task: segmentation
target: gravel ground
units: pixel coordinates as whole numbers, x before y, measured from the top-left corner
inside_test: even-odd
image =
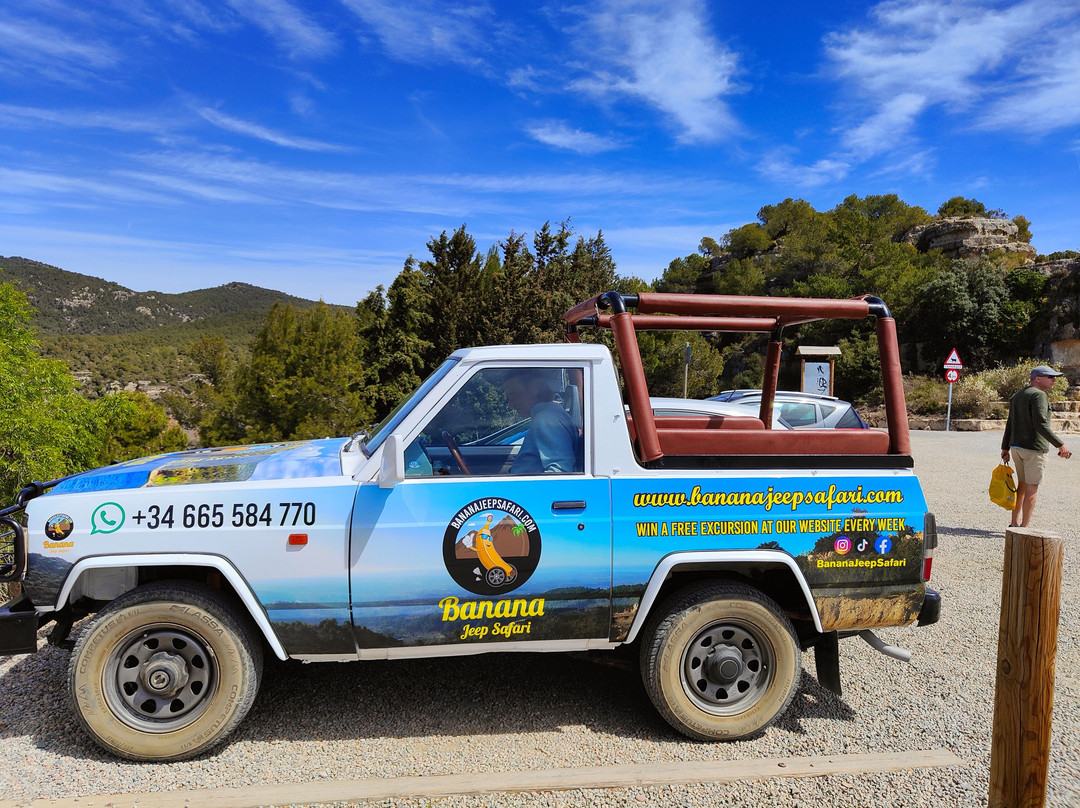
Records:
[[[948,748],[968,765],[901,773],[772,780],[721,786],[699,785],[390,801],[378,805],[531,806],[679,805],[684,806],[986,806],[995,665],[1006,512],[989,503],[986,490],[1002,433],[917,432],[912,437],[917,469],[938,522],[941,541],[931,584],[943,594],[943,620],[933,627],[884,630],[881,637],[914,652],[911,665],[884,657],[856,638],[841,643],[842,700],[819,687],[813,675],[813,652],[805,653],[802,684],[787,715],[758,739],[732,744],[692,743],[673,733],[651,707],[635,670],[566,655],[498,655],[437,660],[311,665],[271,662],[252,713],[220,750],[194,760],[164,765],[122,763],[101,753],[76,727],[63,692],[68,652],[45,646],[38,654],[0,659],[0,800],[386,777],[675,761],[709,761]],[[1041,487],[1033,527],[1066,535],[1048,806],[1080,806],[1080,574],[1071,495],[1080,485],[1080,462],[1050,457],[1047,481]]]

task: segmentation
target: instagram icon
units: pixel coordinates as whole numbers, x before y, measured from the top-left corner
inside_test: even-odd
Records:
[[[836,539],[834,546],[837,553],[842,554],[847,554],[851,549],[851,542],[849,538],[845,536],[841,536]]]

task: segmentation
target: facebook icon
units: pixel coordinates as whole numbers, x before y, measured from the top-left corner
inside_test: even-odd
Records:
[[[880,537],[876,543],[875,546],[879,554],[886,554],[890,552],[892,544],[891,540],[886,537]]]

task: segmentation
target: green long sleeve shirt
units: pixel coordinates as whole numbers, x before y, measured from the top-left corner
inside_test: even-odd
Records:
[[[1033,386],[1029,386],[1014,394],[1010,402],[1009,413],[1002,442],[1002,450],[1017,447],[1048,453],[1050,444],[1060,448],[1064,442],[1051,428],[1049,401],[1046,393]]]

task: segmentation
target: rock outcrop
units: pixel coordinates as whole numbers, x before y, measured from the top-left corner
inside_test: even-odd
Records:
[[[951,258],[975,258],[995,252],[1008,252],[1022,254],[1029,263],[1034,261],[1038,251],[1031,245],[1017,240],[1018,228],[1012,221],[1004,219],[948,217],[913,229],[906,234],[902,241],[914,245],[921,252],[938,249]]]

